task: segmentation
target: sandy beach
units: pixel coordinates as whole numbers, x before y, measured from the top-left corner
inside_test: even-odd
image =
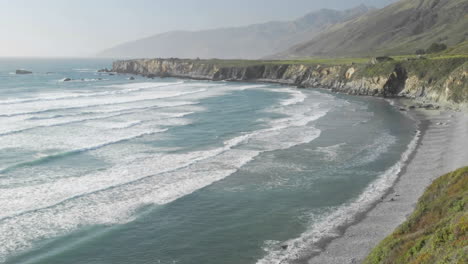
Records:
[[[418,109],[408,111],[408,114],[419,123],[421,134],[418,146],[407,165],[401,173],[398,180],[394,186],[380,202],[355,224],[348,227],[341,236],[326,244],[322,252],[309,260],[309,264],[323,264],[334,263],[338,264],[361,263],[369,253],[380,241],[393,232],[412,212],[419,198],[435,178],[458,168],[468,165],[468,114],[461,112],[456,112],[445,110],[427,110]],[[405,104],[405,101],[398,101],[397,104]]]

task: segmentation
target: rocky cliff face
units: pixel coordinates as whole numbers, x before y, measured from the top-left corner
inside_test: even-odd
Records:
[[[464,59],[458,59],[447,61],[417,60],[413,61],[397,62],[393,61],[371,65],[338,65],[334,66],[320,65],[289,64],[273,63],[240,65],[241,63],[227,63],[223,61],[183,60],[179,59],[143,59],[139,60],[127,60],[114,62],[113,71],[120,73],[136,74],[151,77],[173,77],[221,81],[250,81],[271,82],[294,85],[301,88],[326,88],[336,92],[358,95],[389,97],[403,96],[416,99],[422,103],[432,103],[459,108],[466,107],[468,100],[468,62]]]

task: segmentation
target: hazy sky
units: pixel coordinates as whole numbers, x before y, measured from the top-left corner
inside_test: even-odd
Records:
[[[120,43],[172,30],[196,30],[232,26],[238,26],[275,20],[292,20],[314,10],[322,8],[345,9],[362,4],[381,7],[396,0],[0,0],[0,56],[38,56],[42,57],[59,56],[92,56],[101,50],[108,48]]]

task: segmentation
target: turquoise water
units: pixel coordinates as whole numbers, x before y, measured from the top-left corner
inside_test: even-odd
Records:
[[[306,258],[317,249],[322,239],[338,236],[337,228],[347,225],[368,208],[391,186],[413,147],[415,138],[413,122],[380,99],[330,94],[326,91],[299,89],[272,84],[212,82],[175,79],[147,79],[136,76],[136,80],[129,80],[127,75],[98,74],[95,70],[112,65],[110,60],[94,60],[0,59],[0,263],[272,263],[287,263]],[[14,70],[20,68],[32,70],[33,75],[14,75]],[[63,82],[63,78],[73,78],[72,82]]]

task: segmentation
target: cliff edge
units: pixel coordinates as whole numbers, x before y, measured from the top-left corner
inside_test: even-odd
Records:
[[[223,60],[152,59],[120,60],[113,63],[113,71],[119,73],[136,74],[148,77],[172,77],[220,81],[236,81],[269,82],[293,85],[302,88],[325,88],[337,92],[355,95],[361,95],[387,97],[404,97],[416,99],[418,104],[433,104],[453,108],[468,108],[468,56],[446,56],[434,58],[379,58],[367,63],[316,63],[308,61],[247,61]]]

